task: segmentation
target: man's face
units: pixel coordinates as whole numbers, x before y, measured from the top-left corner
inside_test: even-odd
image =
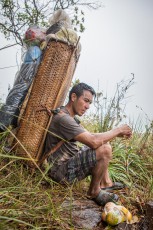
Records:
[[[74,94],[72,98],[73,104],[73,110],[75,115],[77,115],[81,116],[85,113],[87,109],[89,109],[91,102],[92,104],[93,97],[92,93],[90,91],[85,90],[83,91],[83,95],[81,95],[78,99],[77,96]]]

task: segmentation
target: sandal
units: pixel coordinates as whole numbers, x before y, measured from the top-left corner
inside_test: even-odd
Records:
[[[100,191],[97,197],[91,199],[94,201],[98,204],[98,205],[103,206],[107,203],[110,202],[114,202],[114,203],[118,201],[119,197],[115,194],[111,193],[101,190]]]
[[[114,190],[120,190],[126,187],[125,186],[125,185],[119,182],[114,182],[112,186],[103,188],[100,189],[103,190],[109,190],[107,191]]]

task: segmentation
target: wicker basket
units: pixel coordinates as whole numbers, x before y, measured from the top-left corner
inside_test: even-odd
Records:
[[[36,161],[39,166],[39,162],[42,156],[42,151],[47,131],[51,121],[52,116],[50,116],[47,112],[58,107],[63,104],[69,89],[76,66],[78,58],[76,55],[76,47],[60,41],[56,41],[52,40],[49,43],[44,53],[43,59],[39,67],[33,83],[26,107],[24,108],[24,112],[21,117],[19,127],[16,136],[17,141],[15,146],[17,155],[30,159],[26,161],[28,165],[34,166]]]

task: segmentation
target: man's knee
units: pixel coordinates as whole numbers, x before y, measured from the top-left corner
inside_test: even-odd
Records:
[[[101,146],[96,150],[96,154],[97,160],[104,158],[103,159],[111,160],[112,158],[112,148],[110,144],[109,143],[105,143],[107,144],[104,144]]]

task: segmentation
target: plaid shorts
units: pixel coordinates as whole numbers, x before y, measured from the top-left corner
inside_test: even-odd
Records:
[[[81,150],[67,161],[62,164],[63,165],[58,165],[57,167],[53,167],[53,169],[49,170],[49,175],[53,180],[62,184],[66,182],[67,182],[70,184],[71,184],[75,181],[79,181],[85,178],[90,175],[91,175],[91,171],[92,169],[96,164],[96,155],[95,150],[92,149],[88,147],[83,147]]]

